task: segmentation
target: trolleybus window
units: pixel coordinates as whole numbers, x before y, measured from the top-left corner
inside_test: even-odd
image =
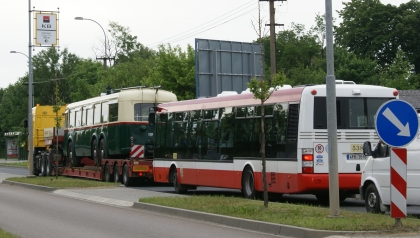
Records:
[[[95,104],[94,107],[94,124],[100,124],[101,122],[101,103],[97,103],[99,104]]]
[[[115,104],[108,104],[109,108],[109,122],[119,121],[118,120],[118,103],[113,103]]]

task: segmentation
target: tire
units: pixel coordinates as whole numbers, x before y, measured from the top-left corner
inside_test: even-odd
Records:
[[[111,173],[109,164],[108,162],[105,166],[104,171],[104,181],[107,182],[112,182],[113,178],[111,175]]]
[[[52,168],[51,159],[49,155],[44,154],[45,156],[45,165],[46,176],[51,176],[52,174]]]
[[[40,167],[41,173],[40,171],[40,176],[46,176],[46,159],[44,154],[42,154],[40,160]]]
[[[95,166],[98,167],[101,165],[98,162],[97,144],[97,143],[96,139],[94,139],[91,144],[91,156],[94,161]]]
[[[123,167],[122,183],[127,187],[131,186],[133,182],[133,178],[130,178],[129,175],[128,166],[126,163]]]
[[[172,174],[172,180],[174,187],[175,193],[180,194],[185,194],[187,191],[186,187],[183,185],[179,183],[178,177],[177,170],[175,169]]]
[[[104,139],[101,139],[99,145],[99,153],[97,153],[98,166],[100,166],[102,162],[105,157],[105,144]]]
[[[250,199],[255,199],[256,195],[254,175],[252,169],[249,167],[248,167],[243,171],[242,180],[242,192],[245,198]]]
[[[118,164],[115,164],[114,167],[113,171],[113,175],[114,179],[113,179],[115,183],[116,183],[120,182],[120,178]]]
[[[71,166],[78,167],[80,165],[79,160],[73,153],[72,147],[72,143],[71,140],[68,144],[67,151],[69,152],[67,153],[68,159],[69,161]]]
[[[367,212],[370,213],[383,213],[380,209],[381,200],[378,192],[375,185],[374,184],[370,184],[366,189],[365,196],[365,207]]]

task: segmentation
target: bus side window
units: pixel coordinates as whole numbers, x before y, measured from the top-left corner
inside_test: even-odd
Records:
[[[118,103],[113,103],[115,104],[109,104],[109,122],[119,121],[118,120]]]

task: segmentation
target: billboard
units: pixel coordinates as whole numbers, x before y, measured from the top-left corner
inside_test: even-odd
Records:
[[[35,15],[34,22],[35,26],[34,28],[35,32],[34,36],[35,44],[39,46],[56,46],[58,43],[58,15],[54,13],[50,12],[36,12]]]
[[[247,89],[247,84],[253,77],[260,78],[263,73],[264,49],[262,44],[204,39],[195,39],[196,81],[196,97],[213,97],[224,91],[236,91],[238,94]]]

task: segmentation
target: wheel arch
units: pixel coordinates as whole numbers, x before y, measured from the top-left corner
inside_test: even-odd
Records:
[[[363,188],[362,189],[363,195],[361,195],[365,200],[366,198],[366,190],[369,185],[372,184],[376,187],[377,190],[382,204],[383,204],[383,194],[382,190],[381,190],[377,180],[373,177],[369,176],[370,177],[367,177],[363,184]]]

